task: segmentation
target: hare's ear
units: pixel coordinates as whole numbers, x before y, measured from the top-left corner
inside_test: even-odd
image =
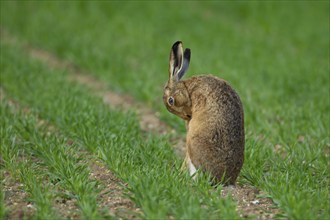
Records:
[[[180,80],[188,69],[190,61],[191,52],[189,48],[186,48],[184,52],[182,65],[181,67],[176,74],[178,80]]]
[[[188,48],[183,52],[182,41],[178,41],[173,44],[170,55],[169,68],[169,80],[172,81],[179,81],[182,77],[188,68],[189,66],[191,52]]]
[[[169,80],[172,81],[177,81],[177,79],[176,75],[179,69],[181,68],[183,59],[183,55],[182,42],[180,41],[178,41],[174,43],[171,49],[170,55],[169,66]]]

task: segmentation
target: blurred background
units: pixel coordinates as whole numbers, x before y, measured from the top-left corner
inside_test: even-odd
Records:
[[[297,120],[305,117],[309,120],[316,117],[323,120],[329,107],[329,1],[209,1],[205,2],[195,1],[126,1],[1,1],[1,28],[36,47],[42,48],[53,53],[61,59],[70,61],[108,84],[109,88],[121,93],[127,93],[162,112],[161,116],[178,129],[185,130],[175,117],[167,113],[162,103],[162,90],[168,76],[168,58],[171,45],[178,40],[183,41],[184,45],[192,50],[192,55],[190,68],[185,78],[198,74],[211,73],[229,81],[241,96],[245,108],[247,125],[253,123],[253,129],[260,129],[260,123],[269,122],[268,124],[277,123],[279,118],[286,118],[280,120]],[[291,115],[286,113],[294,111]]]

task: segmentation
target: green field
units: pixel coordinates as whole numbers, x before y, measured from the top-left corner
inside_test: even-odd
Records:
[[[201,176],[194,183],[186,174],[178,171],[183,160],[173,153],[169,135],[147,134],[140,129],[136,109],[125,112],[107,106],[87,87],[68,80],[68,69],[52,68],[28,55],[27,46],[42,49],[67,62],[72,63],[105,84],[109,90],[130,96],[157,112],[161,119],[177,131],[176,136],[183,136],[185,132],[184,122],[167,112],[162,102],[162,90],[168,76],[167,70],[170,46],[179,39],[192,50],[191,64],[186,78],[196,74],[211,73],[227,80],[239,94],[244,105],[246,140],[245,164],[238,180],[238,185],[255,187],[264,192],[278,210],[273,218],[306,219],[330,219],[329,198],[330,110],[329,41],[330,37],[329,18],[329,1],[259,1],[158,2],[136,1],[123,2],[47,1],[1,1],[1,61],[0,65],[1,111],[1,188],[0,215],[5,219],[11,216],[14,209],[7,201],[9,193],[5,190],[12,184],[21,184],[20,190],[26,194],[25,201],[34,207],[33,211],[26,207],[21,207],[23,217],[39,219],[107,219],[125,218],[160,219],[235,219],[244,217],[237,212],[237,202],[230,197],[220,197],[221,186],[216,189],[210,187],[206,176]],[[92,169],[90,164],[99,160],[121,181],[120,186],[135,208],[114,213],[100,204],[100,194],[106,187],[102,182],[88,177]],[[75,211],[67,215],[62,213],[56,204],[58,198],[74,201]]]

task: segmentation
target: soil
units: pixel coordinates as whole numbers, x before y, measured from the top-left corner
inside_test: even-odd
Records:
[[[135,213],[139,213],[140,209],[136,207],[134,203],[124,195],[124,188],[128,185],[113,175],[113,173],[100,161],[97,160],[92,163],[89,166],[91,170],[90,177],[99,181],[100,183],[101,191],[98,198],[99,210],[105,210],[111,215],[115,215],[120,217],[124,219],[136,219],[137,217]]]
[[[14,178],[12,176],[8,171],[2,170],[1,171],[1,180],[2,184],[1,185],[4,195],[4,204],[6,208],[5,212],[8,219],[23,219],[25,215],[28,219],[32,216],[35,211],[35,209],[31,203],[27,200],[28,196],[27,192],[24,191],[24,186]]]
[[[127,111],[135,109],[139,117],[141,129],[145,132],[150,132],[158,134],[173,134],[174,130],[160,120],[157,113],[146,107],[129,96],[116,93],[108,90],[106,85],[74,65],[66,61],[60,60],[52,54],[46,51],[31,46],[26,44],[24,47],[27,53],[32,57],[46,64],[51,68],[62,69],[66,69],[68,73],[68,79],[81,84],[91,89],[91,91],[103,98],[104,102],[112,108],[118,108]],[[119,186],[126,184],[116,178],[100,161],[95,161],[90,164],[91,171],[91,178],[97,179],[101,184],[103,188],[98,198],[100,206],[100,208],[128,219],[136,218],[136,216],[128,214],[130,210],[134,212],[139,212],[139,209],[128,199],[123,194],[123,188]],[[251,186],[245,185],[238,185],[235,187],[224,187],[220,196],[226,196],[230,195],[237,203],[237,211],[241,217],[245,218],[262,219],[273,219],[280,211],[276,206],[271,199],[267,198],[265,193]],[[11,189],[10,195],[5,198],[6,205],[10,210],[27,209],[28,204],[25,200],[26,194],[20,191],[20,184],[16,182],[5,181],[6,187]],[[179,155],[183,157],[185,151],[184,147],[185,143],[184,139],[177,137],[170,140],[174,147],[175,152]],[[10,44],[18,43],[1,28],[1,39]],[[74,209],[74,203],[66,202],[57,206],[56,208],[65,210]],[[21,212],[16,215],[11,215],[11,217],[19,217]],[[71,219],[75,216],[67,216]]]
[[[245,185],[236,185],[235,187],[233,186],[224,187],[220,194],[224,197],[231,196],[237,203],[237,211],[241,217],[246,218],[251,218],[263,220],[269,219],[273,219],[277,216],[275,215],[280,213],[279,209],[274,205],[273,201],[269,198],[267,198],[267,194],[251,186]]]

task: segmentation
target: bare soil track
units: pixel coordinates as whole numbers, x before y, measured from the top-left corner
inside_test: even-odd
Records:
[[[24,47],[27,54],[45,64],[50,68],[61,69],[65,69],[68,74],[68,79],[84,85],[97,95],[102,97],[105,103],[112,108],[118,108],[124,111],[128,111],[135,110],[139,117],[141,129],[145,132],[150,132],[161,135],[170,133],[175,135],[173,130],[165,123],[158,118],[158,113],[148,108],[136,101],[131,96],[118,94],[109,90],[105,84],[75,65],[66,61],[60,60],[54,55],[44,50],[19,42],[1,28],[1,40],[9,44],[15,44],[19,43]],[[235,187],[225,187],[220,196],[226,196],[230,195],[237,203],[237,211],[241,217],[252,217],[255,219],[272,219],[281,211],[275,205],[272,200],[266,197],[266,194],[251,186],[245,185],[238,185]],[[99,165],[97,162],[90,165],[93,177],[101,181],[106,187],[100,195],[100,201],[103,207],[109,208],[136,209],[133,204],[122,196],[121,189],[116,187],[119,185],[112,182],[120,181],[103,165]],[[170,140],[173,144],[177,153],[182,157],[184,150],[184,140],[177,135],[177,138]],[[106,191],[112,191],[112,196],[108,195]]]

